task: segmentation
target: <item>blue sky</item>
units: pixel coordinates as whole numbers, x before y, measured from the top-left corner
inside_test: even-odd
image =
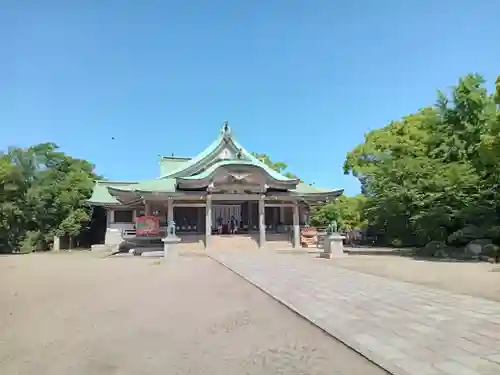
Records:
[[[475,71],[486,77],[491,88],[500,70],[500,21],[500,2],[491,0],[460,1],[442,0],[383,0],[379,1],[289,0],[98,1],[4,0],[0,9],[0,150],[12,145],[23,146],[53,140],[66,152],[97,164],[97,172],[109,179],[131,180],[155,178],[158,174],[158,155],[194,156],[213,141],[226,118],[238,139],[248,150],[269,153],[274,160],[288,162],[290,170],[306,181],[333,188],[344,188],[347,194],[356,194],[360,188],[355,178],[343,175],[342,166],[346,153],[363,141],[364,133],[435,102],[437,88],[445,89],[456,83],[458,76]]]

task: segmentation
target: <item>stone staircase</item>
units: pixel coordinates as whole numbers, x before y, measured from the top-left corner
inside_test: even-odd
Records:
[[[176,244],[176,248],[181,252],[196,252],[205,250],[204,235],[195,234],[189,235],[191,234],[179,234],[179,237],[181,237],[181,243]]]
[[[266,244],[265,248],[273,250],[286,250],[293,249],[293,245],[291,239],[290,233],[266,233]]]
[[[238,234],[234,235],[213,235],[211,239],[211,249],[216,250],[250,250],[259,248],[258,239],[258,235],[248,234]]]
[[[250,234],[222,235],[213,235],[211,241],[211,249],[216,250],[257,250],[260,248],[259,243],[259,234],[254,233]],[[293,247],[288,234],[280,234],[268,233],[266,236],[266,244],[264,248],[274,250],[283,250],[292,249]]]
[[[251,233],[249,234],[221,235],[212,235],[210,249],[215,251],[220,250],[236,251],[241,250],[257,250],[260,248],[259,243],[259,233]],[[134,248],[137,255],[143,252],[163,250],[163,244],[160,238],[144,238],[140,239],[131,237],[126,239],[120,246],[120,250],[125,253]],[[205,252],[205,236],[200,234],[180,234],[181,242],[176,245],[176,247],[180,253]],[[289,234],[283,233],[267,233],[265,249],[272,250],[285,250],[294,249]],[[118,250],[118,244],[110,245],[92,245],[92,251],[101,251],[111,253]]]
[[[118,247],[118,245],[117,245],[95,244],[93,245],[91,245],[91,251],[93,252],[97,252],[105,254],[110,254],[117,251]]]

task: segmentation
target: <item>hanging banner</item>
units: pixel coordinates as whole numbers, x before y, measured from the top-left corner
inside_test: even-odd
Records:
[[[153,216],[144,216],[136,218],[136,236],[159,236],[159,232],[160,226],[159,219]]]

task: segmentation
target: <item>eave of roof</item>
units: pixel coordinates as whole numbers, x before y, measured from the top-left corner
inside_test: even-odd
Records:
[[[302,182],[300,182],[295,189],[291,189],[290,192],[295,195],[313,199],[320,198],[318,199],[325,198],[334,198],[339,196],[343,194],[344,189],[328,189],[319,187],[309,184]]]
[[[270,177],[274,180],[278,182],[291,185],[295,185],[299,183],[299,179],[287,179],[285,180],[281,178],[276,178],[282,176],[275,173],[270,173],[272,169],[263,167],[264,164],[261,162],[258,163],[254,161],[248,160],[222,160],[215,163],[204,171],[198,174],[190,176],[177,178],[180,181],[189,181],[204,180],[211,177],[215,171],[219,168],[227,166],[236,166],[241,165],[254,167],[258,168],[262,170]]]
[[[175,192],[177,183],[176,179],[167,179],[158,179],[143,181],[133,185],[119,186],[111,186],[107,189],[113,194],[122,192],[141,193],[157,192],[160,193],[168,193]]]

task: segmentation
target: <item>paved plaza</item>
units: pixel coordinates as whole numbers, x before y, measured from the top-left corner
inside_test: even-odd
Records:
[[[216,262],[205,256],[184,257],[166,266],[162,260],[140,257],[97,258],[88,252],[68,254],[35,254],[23,256],[0,256],[0,320],[0,374],[5,375],[157,375],[217,375],[228,374],[275,375],[382,375],[386,372],[340,343]]]
[[[357,351],[395,375],[500,375],[500,303],[488,300],[431,288],[424,286],[385,278],[332,266],[329,260],[317,259],[308,256],[259,252],[255,253],[221,253],[213,252],[212,257],[273,297]]]

